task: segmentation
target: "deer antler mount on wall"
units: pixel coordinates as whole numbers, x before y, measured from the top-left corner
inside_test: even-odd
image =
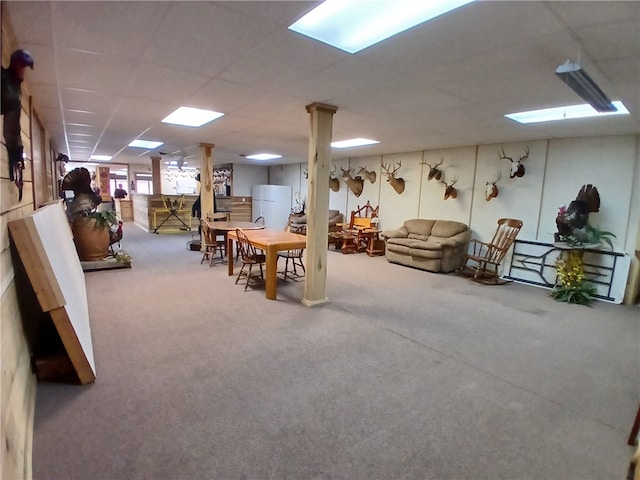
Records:
[[[359,176],[353,177],[352,174],[356,170],[352,169],[346,169],[341,167],[342,176],[345,182],[355,196],[358,197],[360,196],[363,190],[364,182],[363,178]]]
[[[499,157],[502,161],[502,159],[506,159],[510,160],[511,164],[510,178],[521,177],[525,176],[525,167],[522,162],[528,159],[529,153],[529,147],[527,147],[523,156],[519,157],[519,159],[515,160],[511,157],[506,156],[503,147],[499,153]]]
[[[399,161],[393,171],[389,172],[389,166],[382,164],[383,174],[387,175],[387,180],[394,189],[398,194],[402,194],[405,188],[405,179],[396,177],[396,173],[401,167],[401,161]]]

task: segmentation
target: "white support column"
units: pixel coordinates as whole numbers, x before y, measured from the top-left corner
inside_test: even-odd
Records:
[[[337,112],[337,107],[320,103],[314,103],[306,106],[306,110],[310,115],[310,129],[308,163],[308,182],[307,205],[308,210],[307,233],[306,268],[304,295],[302,303],[310,307],[323,304],[329,301],[326,295],[326,268],[328,243],[329,169],[331,158],[331,147],[333,115]]]

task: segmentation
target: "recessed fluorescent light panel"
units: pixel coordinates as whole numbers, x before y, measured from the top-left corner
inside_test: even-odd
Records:
[[[326,0],[287,28],[309,37],[353,54],[394,35],[472,2],[474,0],[388,0],[384,1],[342,0]]]
[[[283,156],[274,154],[260,153],[262,154],[258,154],[246,156],[247,159],[258,160],[269,160],[281,158]]]
[[[617,111],[609,112],[598,112],[590,104],[585,104],[566,106],[544,109],[507,114],[504,116],[517,122],[525,124],[577,119],[593,117],[600,117],[614,115],[624,115],[629,113],[623,103],[619,101],[610,102],[615,106]]]
[[[91,154],[90,159],[101,161],[108,161],[112,159],[112,156],[106,155],[92,155]]]
[[[145,140],[137,139],[128,144],[129,147],[149,149],[154,149],[162,145],[163,143],[164,142],[155,141],[151,141]]]
[[[341,141],[331,142],[331,146],[335,148],[346,148],[363,146],[381,143],[379,141],[363,138],[355,138]]]
[[[195,127],[199,127],[216,119],[224,115],[223,113],[208,110],[204,110],[188,107],[180,107],[161,121],[167,123],[185,126]]]

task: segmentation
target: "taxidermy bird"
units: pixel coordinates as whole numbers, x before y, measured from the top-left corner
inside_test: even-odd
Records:
[[[556,223],[558,231],[555,235],[555,241],[566,241],[568,237],[573,237],[578,240],[582,237],[586,237],[586,228],[588,224],[589,213],[598,212],[600,205],[600,198],[597,189],[594,185],[588,184],[582,186],[575,200],[570,203],[568,207],[560,206],[556,219]]]
[[[110,240],[109,242],[109,246],[112,255],[116,255],[113,248],[114,243],[118,243],[118,247],[121,247],[120,242],[123,236],[123,220],[118,220],[117,226],[113,226],[109,231]]]
[[[10,64],[8,68],[1,67],[1,95],[0,110],[3,117],[3,133],[8,156],[10,170],[9,175],[10,180],[14,181],[19,191],[19,202],[22,198],[23,177],[22,172],[24,168],[23,149],[20,131],[21,99],[21,85],[24,79],[24,73],[27,67],[34,68],[33,58],[28,51],[20,49],[13,52],[10,58]]]
[[[91,189],[91,176],[89,172],[85,167],[76,168],[66,174],[62,181],[62,190],[72,190],[74,193],[74,200],[68,204],[68,209],[71,216],[94,210],[102,201],[101,197]]]

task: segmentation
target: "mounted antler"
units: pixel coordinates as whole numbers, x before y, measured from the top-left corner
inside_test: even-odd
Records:
[[[330,171],[329,180],[329,185],[330,189],[334,192],[338,192],[340,189],[340,183],[339,179],[335,176],[336,171],[336,167],[334,165],[333,167]]]
[[[438,168],[439,166],[443,164],[444,160],[444,158],[442,158],[440,162],[432,166],[432,165],[428,163],[423,160],[420,164],[425,165],[429,167],[429,172],[427,177],[429,181],[435,178],[436,180],[440,181],[442,176],[442,170]]]
[[[346,169],[341,167],[342,176],[345,180],[345,182],[355,196],[358,197],[360,196],[363,190],[364,181],[362,177],[358,176],[352,178],[352,174],[354,171],[354,169]]]
[[[360,167],[360,168],[357,173],[359,175],[363,173],[366,177],[372,184],[376,182],[377,175],[375,171],[369,171],[364,167]]]
[[[525,154],[518,159],[514,161],[512,157],[507,157],[505,153],[503,148],[501,148],[501,152],[499,152],[499,159],[506,159],[510,160],[511,164],[510,178],[519,177],[523,177],[525,173],[525,166],[521,163],[528,158],[529,154],[529,147],[526,147]]]
[[[383,173],[387,176],[387,180],[398,194],[402,194],[404,190],[405,186],[405,182],[403,178],[396,178],[396,173],[401,167],[401,161],[397,162],[397,167],[391,172],[389,172],[389,167],[383,163],[382,165]]]
[[[494,179],[486,182],[485,198],[487,202],[493,198],[497,197],[499,193],[499,188],[498,190],[497,184],[501,178],[501,172],[498,170],[497,174]]]
[[[453,199],[457,198],[457,189],[453,188],[458,179],[457,175],[454,180],[450,183],[447,182],[446,179],[442,180],[439,181],[445,185],[444,200],[446,200],[450,198],[454,198]]]

